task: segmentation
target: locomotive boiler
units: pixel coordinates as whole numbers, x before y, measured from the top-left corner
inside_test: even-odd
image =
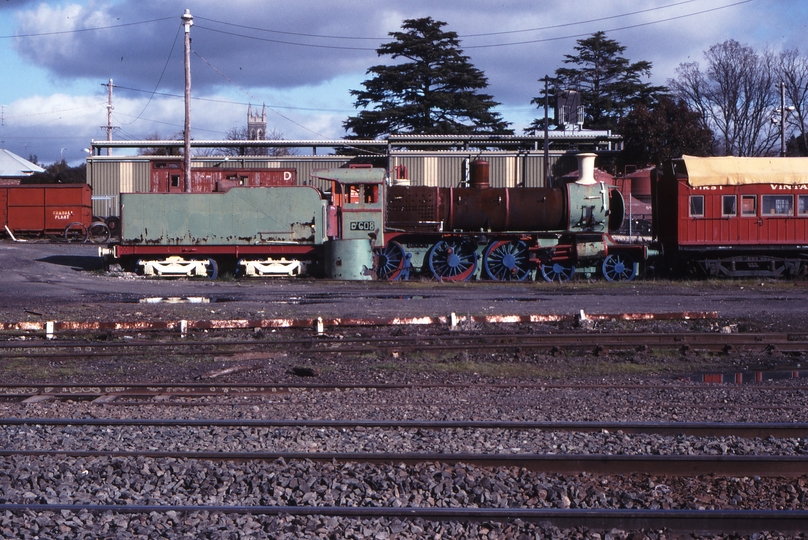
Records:
[[[539,276],[548,281],[566,281],[578,272],[589,276],[600,274],[612,280],[632,279],[648,253],[642,245],[619,245],[608,235],[622,223],[624,204],[620,192],[605,183],[594,181],[594,154],[581,154],[579,158],[579,177],[558,187],[532,188],[490,188],[488,162],[472,162],[470,186],[451,188],[392,186],[387,191],[386,244],[380,255],[379,276],[388,279],[399,279],[415,272],[443,280],[455,281],[479,277],[498,281],[521,280]]]

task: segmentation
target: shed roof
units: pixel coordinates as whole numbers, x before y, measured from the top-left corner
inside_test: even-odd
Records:
[[[37,172],[44,172],[43,168],[5,149],[0,149],[0,177],[5,177],[18,178],[28,176]]]
[[[687,172],[689,186],[762,184],[808,184],[808,158],[786,157],[704,157],[682,156]]]

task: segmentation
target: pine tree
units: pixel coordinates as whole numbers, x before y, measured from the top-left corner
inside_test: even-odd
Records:
[[[652,64],[646,61],[632,62],[622,56],[626,48],[616,41],[607,38],[605,32],[599,31],[588,38],[577,40],[576,55],[565,55],[564,63],[574,65],[579,67],[562,68],[556,69],[557,84],[559,88],[566,90],[577,90],[581,95],[581,101],[586,111],[584,125],[590,129],[617,129],[619,120],[634,106],[641,103],[647,106],[653,106],[658,98],[666,92],[666,88],[641,82],[641,78],[650,76]]]
[[[404,20],[402,31],[389,33],[395,40],[378,47],[377,54],[408,61],[387,65],[376,65],[366,71],[373,77],[363,82],[364,90],[351,90],[351,94],[356,97],[355,107],[364,109],[344,122],[345,129],[360,138],[374,138],[391,134],[444,134],[513,133],[504,120],[492,109],[498,105],[490,95],[478,92],[488,87],[486,76],[471,64],[460,48],[457,33],[441,30],[447,23],[426,18]]]

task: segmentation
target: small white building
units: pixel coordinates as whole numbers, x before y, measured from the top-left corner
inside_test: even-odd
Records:
[[[40,172],[45,172],[45,169],[5,149],[0,149],[0,185],[19,185],[21,180],[34,174]]]

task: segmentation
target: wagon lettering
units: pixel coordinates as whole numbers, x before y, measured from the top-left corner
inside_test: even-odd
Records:
[[[72,218],[73,212],[68,210],[54,210],[53,212],[53,216],[55,220],[68,220]]]
[[[802,184],[794,185],[774,184],[770,184],[770,188],[773,190],[808,190],[808,185]]]
[[[375,222],[373,221],[358,221],[354,222],[350,222],[350,230],[355,231],[372,231],[376,229]]]

